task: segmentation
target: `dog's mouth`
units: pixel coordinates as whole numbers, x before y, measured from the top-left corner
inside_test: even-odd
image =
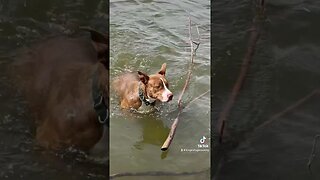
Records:
[[[173,95],[172,92],[167,90],[168,91],[163,92],[162,94],[162,98],[161,102],[169,102],[173,99]]]

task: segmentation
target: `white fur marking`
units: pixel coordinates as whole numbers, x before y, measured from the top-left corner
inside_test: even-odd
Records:
[[[160,79],[162,82],[164,86],[165,90],[162,94],[163,101],[166,102],[168,101],[168,95],[173,93],[166,87],[166,86],[163,79],[161,77]]]

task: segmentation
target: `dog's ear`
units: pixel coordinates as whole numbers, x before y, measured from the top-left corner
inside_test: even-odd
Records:
[[[81,30],[84,30],[90,32],[92,42],[96,51],[97,51],[97,55],[99,59],[103,57],[109,57],[109,49],[108,51],[109,45],[108,34],[104,34],[97,31],[89,27],[80,27]]]
[[[101,33],[94,30],[91,30],[90,32],[93,43],[98,55],[98,57],[104,56],[105,57],[109,57],[108,52],[109,54],[108,46],[109,48],[108,44],[109,44],[107,35],[105,35]]]
[[[166,63],[163,63],[161,68],[159,72],[158,73],[164,76],[165,76],[166,70]]]
[[[139,71],[138,70],[138,74],[140,81],[141,81],[145,84],[147,84],[148,80],[149,80],[149,76],[144,73],[143,73]]]

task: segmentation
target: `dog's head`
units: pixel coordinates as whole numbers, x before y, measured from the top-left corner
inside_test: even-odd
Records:
[[[167,81],[165,76],[166,70],[166,64],[164,63],[161,68],[159,72],[155,74],[151,75],[148,76],[148,75],[139,71],[138,72],[139,78],[141,82],[145,85],[146,93],[149,98],[152,98],[158,100],[162,102],[168,102],[172,100],[173,96],[172,92],[168,89],[169,87],[168,81]]]
[[[91,35],[91,37],[92,43],[97,53],[97,57],[99,61],[99,62],[103,64],[108,71],[109,69],[109,45],[108,47],[109,42],[109,38],[108,34],[104,34],[97,31],[89,27],[80,27],[81,30],[89,31]]]

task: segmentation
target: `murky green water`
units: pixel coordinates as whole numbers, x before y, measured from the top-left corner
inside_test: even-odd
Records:
[[[237,146],[220,147],[223,152],[217,155],[215,165],[216,170],[215,177],[222,180],[245,179],[257,179],[261,180],[280,179],[319,179],[320,175],[318,170],[320,166],[319,155],[316,156],[311,168],[312,174],[308,169],[307,165],[313,142],[313,137],[320,133],[319,110],[319,93],[287,113],[275,119],[275,121],[254,132],[253,129],[273,116],[319,88],[320,76],[319,25],[318,21],[320,13],[319,1],[280,1],[272,0],[267,2],[266,11],[267,18],[263,26],[263,30],[244,85],[228,119],[228,130]],[[216,2],[213,28],[215,45],[213,50],[216,61],[214,86],[218,87],[215,91],[213,120],[217,118],[225,103],[239,72],[248,43],[249,28],[255,14],[252,1],[222,1]]]
[[[106,172],[108,167],[106,161],[89,160],[80,153],[73,153],[69,151],[58,153],[42,151],[34,147],[34,128],[31,117],[25,109],[25,102],[12,87],[12,81],[7,77],[6,70],[9,64],[14,60],[19,48],[31,46],[31,42],[38,41],[48,36],[55,34],[71,34],[77,26],[81,25],[94,27],[103,32],[107,31],[107,9],[105,1],[96,0],[92,1],[86,0],[68,0],[64,1],[54,0],[43,1],[39,0],[0,0],[0,71],[1,75],[0,84],[0,165],[0,179],[104,179],[107,177]]]
[[[198,24],[201,37],[201,44],[197,53],[191,83],[183,98],[184,105],[210,89],[210,2],[205,0],[199,1],[128,1],[111,1],[110,6],[111,78],[127,70],[140,70],[149,74],[157,72],[163,63],[167,62],[167,78],[170,84],[170,88],[174,95],[174,99],[170,103],[161,105],[160,111],[149,114],[136,114],[124,113],[119,107],[116,97],[112,95],[111,105],[110,140],[110,174],[129,172],[135,173],[140,172],[160,171],[167,172],[195,172],[209,169],[210,161],[210,152],[181,152],[181,148],[192,149],[196,148],[202,136],[210,137],[210,92],[203,96],[184,109],[174,140],[168,152],[163,154],[160,149],[168,134],[170,126],[177,114],[177,99],[182,90],[190,61],[190,52],[188,48],[188,15],[186,11],[190,12],[193,21]],[[195,179],[200,176],[206,179],[209,175],[209,170],[199,175],[195,176],[168,176],[159,178],[174,179]],[[130,179],[147,179],[151,177],[133,177]],[[129,179],[128,176],[121,179]]]

